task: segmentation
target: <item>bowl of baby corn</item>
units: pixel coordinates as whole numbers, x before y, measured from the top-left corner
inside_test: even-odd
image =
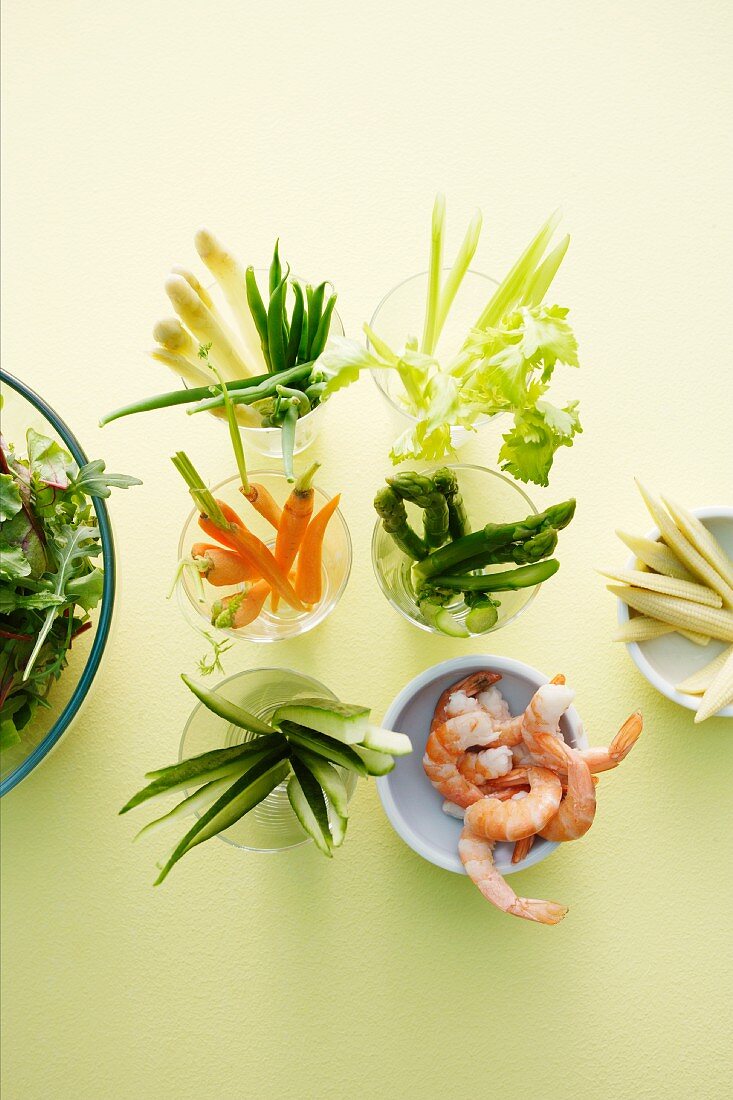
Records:
[[[712,717],[733,717],[733,506],[712,506],[690,510],[666,496],[658,498],[637,482],[641,495],[657,527],[642,537],[618,529],[617,535],[633,555],[622,569],[599,570],[611,582],[607,587],[618,599],[618,630],[614,640],[624,642],[634,662],[644,677],[667,698],[695,712],[696,724]]]

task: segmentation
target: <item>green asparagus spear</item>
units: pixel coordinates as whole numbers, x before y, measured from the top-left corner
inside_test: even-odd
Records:
[[[476,591],[483,592],[492,592],[516,590],[542,583],[557,572],[559,565],[558,559],[550,558],[534,564],[493,574],[443,575],[432,578],[430,583],[441,589],[467,593]]]
[[[420,609],[426,621],[442,633],[452,637],[469,637],[469,632],[463,624],[446,608],[442,606],[440,597],[427,597],[419,602]]]
[[[483,528],[436,550],[415,567],[415,580],[419,581],[445,572],[460,563],[482,555],[487,555],[510,544],[525,542],[548,528],[559,530],[568,525],[575,511],[575,500],[571,499],[550,507],[543,512],[530,516],[516,523],[488,524]]]
[[[440,491],[436,489],[431,478],[415,472],[408,471],[387,479],[388,484],[400,498],[416,504],[424,510],[424,538],[428,547],[440,547],[449,537],[449,515],[447,500]]]
[[[449,530],[451,539],[455,540],[469,534],[470,528],[464,502],[455,472],[447,467],[442,467],[435,471],[432,476],[434,487],[445,496],[448,508],[449,518]]]
[[[425,557],[428,551],[424,541],[420,538],[410,526],[404,503],[388,485],[379,490],[374,499],[374,506],[381,519],[385,531],[389,533],[400,549],[408,556],[418,561]]]
[[[523,542],[509,544],[491,552],[477,555],[459,562],[446,572],[464,574],[491,565],[512,562],[517,565],[531,564],[549,556],[554,552],[558,539],[557,531],[553,528],[547,528]]]

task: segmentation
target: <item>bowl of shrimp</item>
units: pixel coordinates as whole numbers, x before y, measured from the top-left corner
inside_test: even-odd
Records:
[[[627,756],[642,731],[642,720],[638,712],[630,716],[607,747],[590,748],[573,702],[574,694],[561,674],[550,680],[539,670],[507,656],[469,655],[440,663],[414,678],[392,702],[383,720],[386,727],[408,733],[416,751],[398,761],[393,771],[377,780],[378,793],[390,823],[401,838],[421,857],[447,870],[468,875],[489,901],[507,913],[551,925],[564,918],[568,908],[560,904],[518,897],[503,876],[541,863],[562,843],[583,836],[592,825],[596,809],[595,790],[599,773],[616,767]]]

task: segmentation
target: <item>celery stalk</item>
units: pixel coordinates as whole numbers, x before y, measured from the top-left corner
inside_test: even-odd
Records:
[[[435,200],[432,218],[431,247],[428,280],[428,291],[424,326],[421,347],[422,352],[428,355],[432,355],[436,341],[436,317],[439,304],[441,271],[445,220],[445,197],[442,193],[438,193]]]

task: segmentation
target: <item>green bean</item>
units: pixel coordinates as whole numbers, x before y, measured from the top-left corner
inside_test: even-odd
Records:
[[[290,404],[286,411],[282,424],[282,442],[283,464],[288,483],[294,481],[293,461],[296,427],[299,416],[297,403],[294,399],[290,399]]]
[[[333,312],[337,296],[331,295],[321,316],[316,334],[309,350],[310,357],[315,360],[322,352],[326,344],[330,328],[331,319]]]
[[[102,417],[99,423],[101,427],[115,420],[128,415],[200,401],[215,393],[220,404],[214,407],[223,407],[223,398],[218,386],[213,381],[211,385],[171,391],[157,396],[146,398],[122,407]],[[258,387],[270,379],[270,374],[226,382],[226,389],[232,394]],[[300,373],[306,365],[301,364],[291,372],[280,374],[278,381],[293,381],[309,375],[307,370],[304,375]]]
[[[315,288],[309,284],[306,288],[306,293],[308,305],[308,338],[307,357],[312,359],[311,352],[311,348],[315,340],[317,333],[321,315],[326,283],[324,282]]]
[[[276,372],[285,369],[285,347],[283,327],[283,315],[287,275],[280,282],[271,295],[268,308],[268,341],[272,370]]]
[[[305,391],[304,391],[312,406],[319,404],[326,387],[326,382],[316,382],[306,387]]]
[[[282,280],[282,268],[279,253],[279,237],[275,243],[273,255],[269,271],[269,289],[270,297],[272,297]]]
[[[296,402],[299,410],[299,415],[306,415],[311,410],[310,402],[306,394],[301,390],[280,385],[275,388],[278,396],[284,399],[289,399]]]
[[[284,383],[293,383],[309,377],[309,364],[303,364],[288,371],[267,375],[261,379],[259,385],[243,390],[230,391],[233,404],[245,404],[250,405],[270,397],[274,397],[278,386]],[[200,402],[186,412],[190,415],[200,412],[209,411],[223,406],[224,400],[221,393],[217,393],[213,396]]]
[[[257,283],[254,268],[250,265],[246,270],[245,279],[248,304],[259,336],[262,350],[268,370],[272,370],[269,353],[268,334],[267,313]]]
[[[293,281],[292,285],[295,298],[288,342],[285,355],[285,365],[286,369],[293,366],[297,361],[299,351],[301,343],[305,309],[304,297],[302,289],[299,283]]]

